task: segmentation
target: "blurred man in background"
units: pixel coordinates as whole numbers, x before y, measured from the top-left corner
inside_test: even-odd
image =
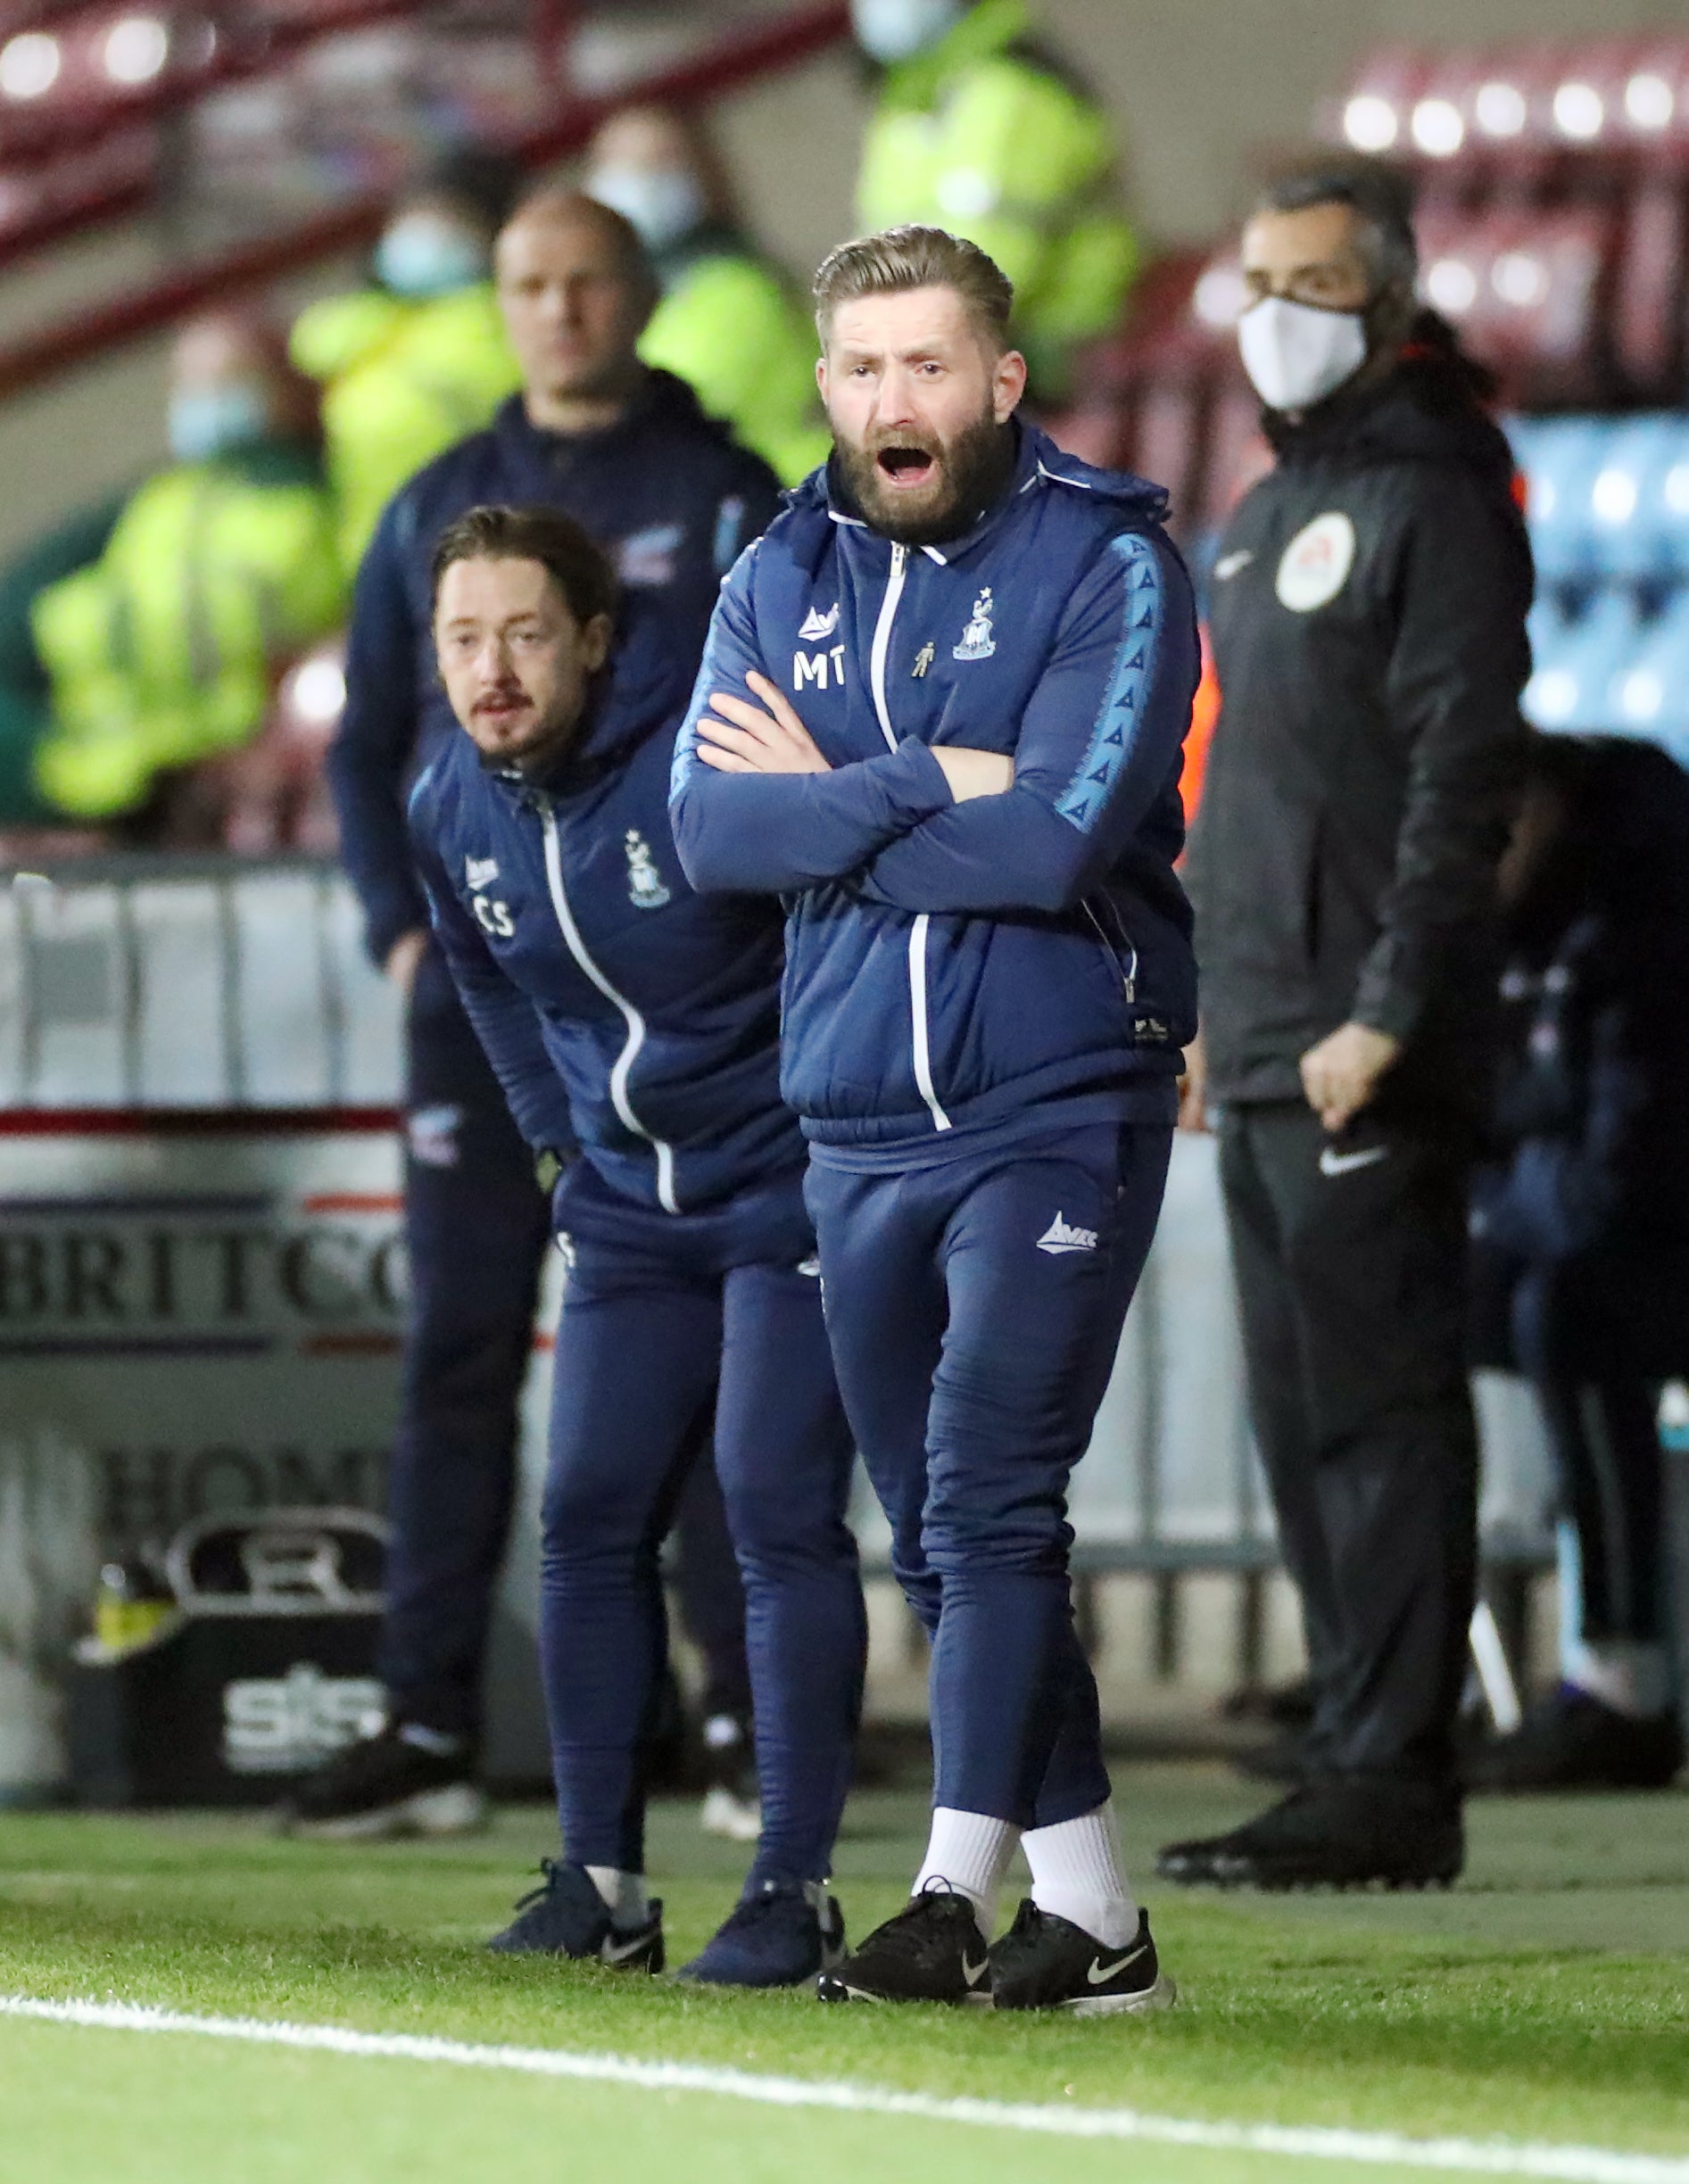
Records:
[[[1221,696],[1189,862],[1203,989],[1204,1044],[1192,1054],[1185,1120],[1197,1127],[1218,1104],[1221,1175],[1238,1292],[1253,1422],[1271,1485],[1285,1559],[1301,1591],[1316,1702],[1301,1788],[1272,1812],[1227,1836],[1165,1849],[1160,1869],[1172,1879],[1293,1884],[1448,1881],[1463,1863],[1461,1810],[1453,1742],[1475,1584],[1477,1444],[1465,1362],[1466,1201],[1475,1134],[1489,1094],[1498,940],[1496,874],[1519,775],[1532,570],[1506,440],[1479,403],[1488,381],[1414,299],[1416,252],[1407,185],[1386,171],[1340,161],[1289,176],[1266,195],[1245,232],[1241,349],[1279,463],[1239,503],[1219,545],[1209,616]]]
[[[1674,1693],[1663,1450],[1658,1421],[1661,1382],[1689,1371],[1689,777],[1658,747],[1618,737],[1536,739],[1521,818],[1503,868],[1509,957],[1503,980],[1502,1070],[1472,1212],[1477,1361],[1529,1377],[1555,1459],[1561,1497],[1561,1677],[1513,1733],[1480,1749],[1467,1764],[1472,1786],[1507,1791],[1661,1788],[1673,1780],[1685,1757]]]
[[[294,325],[290,349],[297,367],[321,384],[330,478],[339,504],[341,544],[348,569],[355,567],[391,495],[435,454],[487,423],[498,403],[516,389],[519,378],[491,280],[493,243],[520,185],[520,170],[501,156],[467,148],[449,155],[399,201],[374,251],[368,286],[308,306]]]
[[[585,186],[592,196],[620,211],[640,232],[663,291],[639,346],[642,359],[689,382],[707,413],[729,424],[741,442],[763,457],[786,485],[794,485],[825,459],[831,448],[815,381],[816,343],[812,317],[781,272],[748,235],[724,164],[700,120],[662,108],[636,108],[615,116],[601,128],[589,153]]]
[[[1110,331],[1119,318],[1138,264],[1138,244],[1120,203],[1113,126],[1105,110],[1061,59],[1033,38],[1031,16],[1022,0],[851,0],[857,40],[876,71],[876,103],[866,133],[857,196],[857,219],[866,232],[906,222],[936,224],[975,243],[999,264],[1015,289],[1015,337],[1029,363],[1029,399],[1048,406],[1064,398],[1073,346]]]
[[[0,583],[0,820],[12,824],[120,823],[151,839],[172,835],[181,770],[244,746],[259,732],[279,677],[294,657],[340,623],[347,598],[322,469],[314,390],[289,367],[280,335],[259,318],[227,313],[194,321],[179,335],[172,355],[168,422],[172,463],[117,501],[80,517],[24,555]]]
[[[779,484],[766,467],[704,415],[689,387],[640,361],[636,348],[656,300],[656,285],[636,233],[619,214],[577,193],[542,188],[520,204],[496,243],[498,293],[523,382],[487,430],[461,442],[415,476],[385,511],[358,577],[348,656],[346,715],[329,760],[346,864],[367,914],[368,948],[408,997],[406,1222],[411,1286],[402,1407],[390,1476],[391,1551],[382,1667],[389,1704],[384,1729],[334,1762],[297,1801],[296,1824],[344,1833],[475,1824],[484,1805],[476,1780],[481,1675],[494,1585],[506,1543],[514,1485],[517,1400],[529,1355],[539,1269],[549,1232],[549,1203],[433,939],[405,824],[409,788],[441,739],[457,732],[435,672],[431,637],[430,558],[443,528],[476,505],[553,506],[575,517],[613,557],[623,586],[658,602],[675,647],[697,659],[723,574],[776,509]],[[706,1737],[724,1775],[749,1758],[741,1604],[732,1588],[727,1616],[694,1634],[711,1645]],[[737,1588],[716,1496],[712,1503],[717,1577]],[[630,856],[629,916],[642,911]]]

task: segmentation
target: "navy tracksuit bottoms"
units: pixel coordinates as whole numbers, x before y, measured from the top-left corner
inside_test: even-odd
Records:
[[[849,1782],[867,1640],[855,1541],[845,1518],[855,1452],[836,1389],[799,1173],[710,1209],[675,1217],[616,1198],[584,1161],[563,1180],[555,1212],[572,1262],[558,1331],[550,1466],[542,1514],[542,1659],[565,1849],[572,1861],[643,1870],[644,1750],[667,1645],[657,1551],[691,1465],[713,1427],[716,1464],[742,1581],[763,1828],[751,1878],[824,1879]]]
[[[399,1422],[389,1468],[387,1506],[391,1532],[379,1669],[395,1716],[447,1733],[474,1737],[479,1730],[483,1666],[496,1586],[508,1541],[515,1486],[518,1402],[530,1360],[540,1268],[551,1232],[550,1211],[534,1179],[533,1162],[436,947],[420,964],[407,1020],[405,1215],[410,1288]],[[702,1465],[680,1515],[679,1590],[684,1623],[707,1658],[706,1711],[739,1711],[746,1705],[742,1599],[731,1556],[720,1551],[724,1523],[713,1475]]]
[[[830,1337],[847,1413],[892,1530],[895,1574],[933,1641],[931,1688],[935,1803],[1033,1828],[1087,1814],[1109,1796],[1095,1682],[1073,1627],[1068,1570],[1067,1479],[1088,1444],[1160,1209],[1172,1144],[1169,1125],[1092,1122],[894,1172],[848,1170],[814,1151],[806,1190],[819,1242]]]

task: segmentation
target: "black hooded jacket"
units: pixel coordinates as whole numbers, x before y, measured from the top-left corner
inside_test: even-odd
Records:
[[[1525,625],[1534,580],[1507,442],[1478,400],[1481,377],[1436,326],[1382,384],[1333,397],[1296,425],[1269,416],[1278,464],[1238,504],[1214,562],[1210,624],[1221,699],[1189,859],[1211,1092],[1221,1102],[1300,1098],[1299,1056],[1345,1021],[1359,1021],[1404,1042],[1379,1105],[1473,1112],[1483,1103],[1496,967],[1495,870],[1515,802],[1526,737],[1518,702],[1530,664]]]

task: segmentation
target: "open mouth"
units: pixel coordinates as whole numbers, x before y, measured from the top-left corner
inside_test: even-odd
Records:
[[[912,446],[889,446],[879,451],[876,457],[876,466],[882,478],[894,488],[907,490],[921,487],[932,482],[938,475],[938,464],[932,454],[926,450]]]

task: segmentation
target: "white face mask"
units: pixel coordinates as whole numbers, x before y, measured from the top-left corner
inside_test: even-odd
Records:
[[[852,26],[858,43],[872,59],[886,66],[895,65],[937,42],[959,21],[965,11],[962,0],[851,0]]]
[[[694,176],[683,169],[647,169],[630,167],[602,167],[590,175],[587,185],[589,194],[628,219],[649,250],[661,252],[692,233],[703,221],[708,209],[701,186]]]
[[[1271,295],[1252,305],[1238,319],[1239,347],[1245,369],[1265,405],[1278,411],[1303,411],[1319,403],[1354,376],[1366,360],[1369,347],[1362,314],[1327,310]]]

